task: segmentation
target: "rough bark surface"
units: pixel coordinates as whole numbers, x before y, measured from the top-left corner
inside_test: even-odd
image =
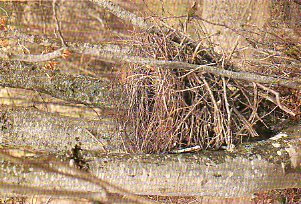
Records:
[[[117,125],[113,118],[102,118],[98,121],[92,121],[81,119],[77,119],[39,111],[33,108],[14,108],[12,109],[4,106],[0,108],[0,140],[2,144],[13,146],[26,146],[33,150],[45,151],[55,153],[65,153],[69,151],[77,145],[84,150],[103,152],[119,152],[121,151],[120,147],[121,143],[117,136]]]
[[[24,160],[24,164],[16,164],[0,159],[0,175],[4,179],[0,182],[2,195],[8,193],[4,187],[3,182],[8,182],[11,188],[17,188],[21,185],[54,189],[65,189],[95,193],[104,190],[94,183],[82,180],[28,166],[26,162],[33,160],[41,164],[50,164],[58,169],[62,167],[52,161],[49,152],[68,163],[73,163],[65,154],[61,157],[57,156],[72,149],[77,145],[81,146],[82,159],[91,174],[117,185],[124,187],[137,194],[146,195],[157,195],[234,197],[251,196],[257,192],[273,189],[301,187],[301,141],[300,126],[296,127],[297,131],[287,130],[288,137],[276,138],[236,147],[232,152],[221,151],[215,152],[205,152],[182,154],[146,155],[113,154],[109,152],[119,151],[122,143],[114,133],[116,125],[111,119],[104,119],[98,122],[67,118],[37,111],[30,109],[10,109],[6,108],[0,108],[0,143],[5,146],[14,146],[14,150],[6,147],[0,149],[10,153],[21,148],[47,151],[45,153],[31,153],[19,155]],[[51,95],[64,100],[102,107],[112,107],[113,103],[110,96],[111,88],[108,80],[85,77],[76,77],[48,70],[41,69],[34,65],[24,62],[41,62],[61,57],[65,47],[51,53],[40,55],[34,55],[0,54],[1,58],[9,61],[1,61],[0,70],[0,86],[15,87],[33,90]],[[214,66],[155,60],[131,56],[129,48],[118,46],[95,45],[87,44],[78,46],[68,42],[69,50],[80,54],[92,55],[102,58],[170,69],[185,69],[200,72],[206,72],[225,77],[241,80],[301,89],[301,83],[299,79],[280,78],[247,72],[238,72],[238,70],[224,70]],[[141,29],[159,34],[176,32],[175,30],[164,27],[160,30],[150,23],[139,17],[105,0],[89,0],[92,2],[137,27]],[[196,49],[197,45],[193,40],[179,33],[174,35],[172,40],[180,44],[186,43]],[[212,57],[208,54],[208,61],[213,62]],[[27,38],[34,42],[36,38]],[[231,46],[230,52],[235,49]]]
[[[288,130],[287,136],[267,140],[238,147],[232,152],[219,151],[217,152],[202,152],[194,154],[139,155],[119,154],[101,154],[89,151],[83,154],[91,173],[97,177],[116,185],[121,186],[137,194],[150,195],[204,196],[223,197],[236,197],[251,196],[257,192],[274,189],[301,187],[301,154],[300,125],[293,130]],[[11,165],[2,165],[1,175],[8,183],[31,184],[34,186],[64,188],[71,190],[98,191],[101,189],[92,183],[79,181],[75,179],[71,179],[51,173],[43,171],[30,170],[22,166],[10,164]],[[45,156],[34,156],[36,162],[46,163]]]
[[[108,107],[113,107],[110,99],[110,92],[111,86],[109,80],[101,79],[97,79],[90,77],[66,75],[55,71],[50,71],[37,67],[34,65],[30,65],[23,63],[10,63],[2,62],[0,66],[0,86],[18,88],[22,88],[32,90],[51,95],[51,96],[68,101],[91,105],[96,106],[101,108]]]

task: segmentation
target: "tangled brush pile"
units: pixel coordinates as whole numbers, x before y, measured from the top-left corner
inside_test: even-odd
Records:
[[[218,149],[223,145],[228,147],[241,141],[245,138],[258,136],[258,130],[269,130],[274,118],[287,117],[287,113],[278,108],[277,102],[266,100],[268,96],[272,101],[273,90],[260,84],[234,80],[206,73],[197,68],[192,70],[178,69],[167,69],[146,65],[131,65],[127,74],[125,92],[130,104],[127,115],[127,126],[133,127],[127,137],[127,146],[134,152],[159,153],[198,145],[202,149]],[[133,37],[132,46],[136,49],[134,54],[159,60],[178,61],[201,65],[218,65],[228,70],[229,66],[223,66],[221,60],[210,59],[207,51],[199,48],[193,48],[188,44],[178,44],[172,41],[172,34],[165,36],[144,33]],[[268,118],[268,124],[264,121]]]

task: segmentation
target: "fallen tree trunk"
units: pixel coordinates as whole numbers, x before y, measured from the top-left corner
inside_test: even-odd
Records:
[[[243,196],[251,196],[254,192],[278,188],[301,187],[300,174],[300,135],[291,135],[290,139],[269,140],[239,147],[233,152],[206,152],[198,154],[190,154],[140,155],[125,155],[101,154],[91,151],[82,152],[92,174],[118,185],[123,186],[138,194],[167,195],[186,195],[232,197]],[[1,85],[13,87],[20,87],[39,91],[66,100],[101,106],[105,104],[110,104],[110,100],[98,91],[108,89],[107,81],[97,80],[91,78],[75,77],[43,71],[32,66],[23,64],[20,69],[15,68],[17,63],[13,63],[12,66],[3,66],[0,72]],[[86,126],[76,122],[72,123],[62,135],[60,131],[56,132],[64,121],[45,115],[36,118],[21,111],[14,114],[6,110],[3,114],[2,130],[5,135],[4,144],[35,146],[32,148],[41,147],[47,150],[51,149],[55,155],[71,142],[72,148],[78,143],[72,139],[78,137],[85,141],[88,136],[82,131],[77,132],[76,128]],[[77,47],[70,44],[71,51],[108,58],[123,60],[128,62],[174,69],[185,69],[211,73],[231,78],[262,83],[277,84],[288,87],[300,89],[300,82],[295,82],[285,79],[281,79],[242,72],[229,71],[206,65],[193,65],[188,63],[163,61],[134,57],[125,52],[120,52],[113,49],[104,50],[102,46],[85,46]],[[66,188],[72,190],[90,191],[95,192],[102,189],[90,182],[84,183],[49,172],[44,172],[18,165],[3,163],[0,173],[6,182],[22,184],[32,184],[36,187]],[[63,48],[52,54],[32,56],[14,55],[2,55],[7,59],[34,62],[47,60],[62,56]],[[96,144],[88,139],[88,145],[82,148],[98,151],[100,149],[94,149]],[[48,162],[43,156],[35,155],[34,159],[42,164]],[[36,129],[39,134],[32,134]],[[37,128],[45,128],[41,131]],[[43,135],[49,132],[49,136]],[[30,137],[28,142],[26,136]],[[39,139],[42,137],[48,140]]]
[[[48,94],[56,98],[62,99],[67,101],[74,102],[96,106],[100,108],[111,107],[113,106],[110,96],[112,94],[111,90],[110,81],[105,79],[97,79],[90,77],[76,76],[68,75],[61,73],[49,71],[38,67],[36,65],[32,65],[16,63],[8,63],[2,62],[0,66],[0,86],[33,90],[43,93]]]
[[[34,107],[39,110],[49,113],[56,113],[65,116],[85,118],[84,119],[96,120],[100,118],[114,117],[117,109],[111,108],[112,109],[107,108],[103,109],[100,108],[90,107],[86,105],[67,102],[50,96],[49,95],[40,93],[35,91],[16,88],[11,88],[5,87],[7,88],[0,89],[0,99],[3,105],[14,107]]]
[[[143,198],[139,197],[132,193],[120,187],[113,185],[90,174],[85,171],[80,170],[76,168],[70,167],[59,161],[52,161],[48,156],[34,155],[34,158],[20,158],[20,156],[12,156],[11,154],[7,154],[8,149],[0,149],[0,158],[5,160],[2,161],[3,172],[0,173],[8,174],[8,177],[5,177],[5,182],[0,182],[0,192],[6,196],[27,195],[34,195],[39,194],[39,196],[43,195],[54,196],[60,198],[65,197],[74,198],[84,198],[91,201],[106,203],[132,203],[151,204],[152,202]],[[16,178],[21,174],[27,174],[29,171],[33,173],[26,176],[35,178],[35,183],[40,185],[35,186],[31,182],[28,186],[23,182],[11,183],[12,179]],[[46,179],[56,180],[58,177],[61,178],[54,188],[52,184],[44,186],[45,177]],[[93,186],[96,192],[86,191],[86,185],[88,185]],[[74,182],[81,186],[78,190],[69,190],[75,188],[78,186],[73,186]],[[43,177],[36,176],[43,174]],[[11,172],[10,166],[13,168]]]
[[[237,148],[232,152],[219,151],[213,152],[204,152],[193,154],[138,155],[118,154],[100,154],[96,152],[85,154],[84,158],[87,162],[91,173],[97,177],[141,195],[196,196],[229,197],[248,197],[258,192],[268,190],[301,187],[301,173],[300,169],[301,159],[301,143],[299,129],[300,131],[300,125],[295,132],[288,132],[288,137],[283,134],[283,137],[275,137],[271,139],[251,144],[246,144]],[[100,189],[93,184],[88,182],[84,185],[80,182],[75,182],[74,179],[64,178],[55,174],[47,172],[41,172],[11,164],[0,171],[2,178],[6,178],[6,182],[14,183],[18,182],[20,185],[31,184],[36,187],[53,187],[71,190],[76,190],[96,192]],[[35,162],[45,164],[45,158],[36,156]],[[60,169],[60,165],[52,165],[52,167]],[[12,176],[10,169],[15,169]]]
[[[95,121],[66,117],[54,114],[39,111],[33,108],[10,108],[6,106],[2,106],[0,109],[0,140],[2,144],[12,146],[25,146],[32,150],[37,150],[63,154],[70,152],[77,144],[81,149],[102,152],[123,152],[121,148],[121,141],[118,137],[118,133],[117,132],[118,126],[114,119],[109,117],[100,118],[100,120]]]
[[[119,186],[126,186],[127,189],[138,194],[155,195],[182,196],[202,196],[225,197],[236,197],[251,196],[257,192],[273,189],[279,189],[297,187],[301,187],[301,146],[300,133],[294,136],[291,132],[290,138],[282,138],[278,140],[274,140],[270,139],[266,141],[241,146],[232,153],[222,151],[216,152],[202,152],[197,154],[161,155],[148,155],[100,156],[91,160],[89,164],[92,172],[99,177]]]

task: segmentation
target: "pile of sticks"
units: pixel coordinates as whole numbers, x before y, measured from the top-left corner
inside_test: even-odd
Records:
[[[257,137],[266,133],[271,133],[275,124],[281,119],[285,119],[296,114],[284,105],[278,92],[274,89],[275,85],[263,85],[252,81],[238,80],[212,74],[203,71],[201,66],[214,66],[226,70],[232,68],[221,60],[217,61],[207,56],[215,56],[206,50],[194,47],[187,43],[175,43],[173,33],[163,35],[144,33],[139,33],[131,41],[135,54],[147,58],[158,60],[183,62],[200,66],[191,69],[135,64],[130,65],[127,75],[125,92],[130,104],[126,118],[132,132],[128,138],[128,147],[133,151],[137,152],[158,153],[167,152],[190,147],[201,147],[197,149],[219,149],[223,147],[230,149],[236,144],[250,137]]]

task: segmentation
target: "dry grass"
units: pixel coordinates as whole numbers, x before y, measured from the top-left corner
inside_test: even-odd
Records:
[[[280,203],[292,203],[290,204],[300,203],[301,201],[301,189],[299,188],[293,188],[289,189],[283,189],[273,190],[256,194],[256,198],[254,200],[255,202],[260,204],[263,203],[276,203],[277,201]]]

